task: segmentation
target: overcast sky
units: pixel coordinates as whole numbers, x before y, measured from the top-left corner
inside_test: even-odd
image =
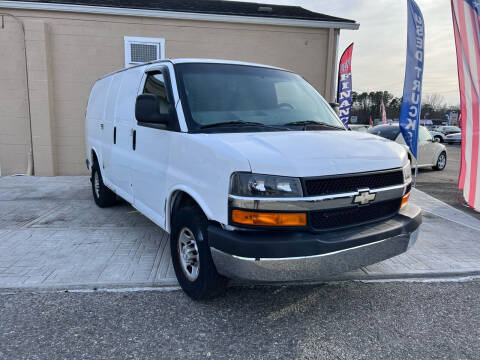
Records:
[[[402,94],[404,76],[406,45],[407,11],[407,0],[258,0],[255,2],[290,5],[298,5],[314,11],[340,17],[356,20],[360,25],[360,29],[356,31],[348,30],[341,30],[339,56],[351,42],[355,43],[352,67],[353,75],[353,86],[355,91],[388,90],[398,96]],[[452,21],[449,0],[416,0],[423,13],[426,29],[426,41],[425,64],[423,91],[424,95],[438,93],[444,96],[446,102],[451,105],[459,105],[458,83]]]

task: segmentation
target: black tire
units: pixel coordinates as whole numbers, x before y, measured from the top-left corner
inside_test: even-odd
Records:
[[[442,143],[444,142],[443,138],[440,136],[436,136],[433,138],[438,139],[439,139],[439,142]]]
[[[116,198],[116,194],[104,185],[102,176],[97,162],[95,162],[92,167],[92,178],[91,176],[92,189],[94,200],[97,205],[102,208],[109,207],[115,205],[117,201]],[[98,179],[98,185],[95,184]],[[98,189],[95,187],[98,186]]]
[[[171,257],[177,279],[184,292],[191,298],[195,300],[204,300],[216,297],[224,293],[228,283],[228,279],[218,273],[213,262],[208,241],[208,220],[201,210],[196,206],[190,206],[179,209],[173,216],[170,238]],[[195,258],[194,263],[198,258],[198,271],[189,272],[188,264],[185,268],[182,264],[181,256],[185,256],[181,249],[184,248],[194,249],[192,253]],[[183,234],[192,235],[196,248],[193,246],[188,247],[180,245],[182,243],[179,237]],[[186,271],[191,277],[191,279],[187,278]],[[196,279],[192,274],[197,274]]]
[[[446,152],[443,151],[439,156],[437,159],[437,164],[432,168],[437,171],[441,171],[445,169],[447,162],[447,156]],[[442,160],[442,155],[444,158],[444,163]]]

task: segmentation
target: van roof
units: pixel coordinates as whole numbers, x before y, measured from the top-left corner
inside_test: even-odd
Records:
[[[107,74],[99,78],[97,81],[101,79],[105,78],[117,73],[141,67],[145,67],[146,68],[151,65],[169,62],[173,64],[194,63],[202,63],[223,64],[240,65],[249,66],[262,67],[280,70],[289,71],[289,70],[269,65],[247,62],[230,60],[214,59],[192,58],[180,58],[176,59],[166,59],[158,60],[125,68]]]
[[[264,64],[248,62],[230,60],[214,59],[192,58],[181,58],[177,59],[172,59],[168,60],[175,64],[188,63],[211,63],[226,64],[241,65],[252,66],[272,68],[278,69],[285,70],[274,66]]]

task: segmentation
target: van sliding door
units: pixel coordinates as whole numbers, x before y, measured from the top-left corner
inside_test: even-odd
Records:
[[[116,76],[116,80],[119,87],[115,100],[115,104],[113,114],[113,127],[109,130],[108,141],[111,145],[111,177],[114,184],[116,193],[129,202],[133,204],[133,194],[131,176],[134,153],[132,146],[134,126],[136,121],[135,116],[135,109],[136,93],[143,74],[142,70],[133,68],[126,71],[119,72]],[[116,144],[113,143],[114,128]]]

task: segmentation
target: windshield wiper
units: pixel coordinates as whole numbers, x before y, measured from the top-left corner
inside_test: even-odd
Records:
[[[324,127],[333,128],[331,129],[345,130],[344,128],[326,123],[325,122],[321,122],[310,120],[306,120],[304,121],[300,121],[292,122],[284,124],[284,126],[304,126],[304,129],[306,129],[308,125],[314,125]]]
[[[279,126],[269,125],[261,123],[256,122],[236,121],[230,121],[228,122],[222,122],[205,125],[201,126],[200,129],[204,129],[218,127],[227,126],[225,127],[232,126],[257,126],[261,127],[274,129],[279,130],[284,130],[282,131],[289,130]]]

